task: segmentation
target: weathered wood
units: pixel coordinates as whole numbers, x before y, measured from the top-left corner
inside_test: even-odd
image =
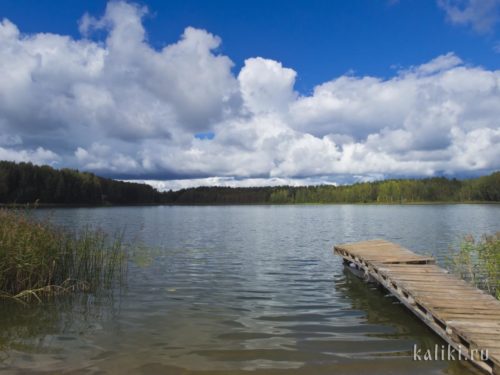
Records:
[[[435,264],[435,258],[419,255],[399,245],[383,240],[372,240],[362,242],[338,245],[334,247],[335,254],[342,256],[346,265],[352,263],[366,276],[382,285],[449,344],[456,349],[461,348],[461,352],[473,363],[490,374],[500,374],[500,302],[490,295],[457,278]],[[474,350],[488,350],[488,359],[484,360],[476,354],[472,359]]]

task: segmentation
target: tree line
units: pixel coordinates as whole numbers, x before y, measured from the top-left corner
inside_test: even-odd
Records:
[[[319,203],[408,203],[431,202],[500,202],[500,172],[496,172],[490,175],[472,179],[459,180],[439,177],[420,179],[395,179],[338,186],[326,185],[294,187],[290,186],[250,188],[210,187],[189,188],[177,191],[164,193],[163,202],[173,204],[296,204]]]
[[[14,203],[21,204],[38,202],[49,204],[89,204],[93,205],[112,204],[156,204],[160,203],[162,195],[151,186],[144,184],[119,181],[97,176],[91,173],[70,169],[55,169],[49,166],[38,166],[31,163],[19,163],[0,161],[0,203]]]
[[[0,161],[0,203],[16,203],[20,204],[38,202],[48,204],[168,204],[177,205],[200,204],[295,204],[318,203],[408,203],[431,202],[500,202],[500,172],[472,179],[457,180],[439,177],[420,179],[396,179],[337,186],[326,185],[295,187],[290,186],[234,188],[228,187],[201,187],[184,189],[177,191],[160,192],[146,184],[119,181],[72,169],[55,169],[49,166],[39,166],[28,163],[19,163]]]

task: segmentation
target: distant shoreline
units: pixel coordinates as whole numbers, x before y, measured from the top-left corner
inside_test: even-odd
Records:
[[[159,191],[151,186],[143,183],[120,181],[98,176],[91,173],[68,169],[55,169],[49,166],[39,166],[28,163],[19,163],[0,161],[0,202],[10,202],[3,205],[12,206],[37,205],[41,207],[95,207],[169,205],[181,206],[192,205],[269,205],[298,204],[302,205],[345,204],[387,204],[394,205],[459,204],[463,203],[476,204],[500,202],[500,171],[476,178],[460,180],[441,177],[432,177],[420,179],[389,179],[377,181],[356,183],[349,185],[277,186],[240,187],[208,186],[186,188],[174,191]]]
[[[140,207],[163,206],[191,206],[195,207],[204,206],[333,206],[346,205],[369,206],[409,206],[446,205],[499,205],[500,201],[437,201],[428,201],[424,202],[339,202],[323,203],[319,202],[299,203],[268,203],[264,202],[258,203],[169,203],[119,204],[67,204],[49,203],[27,204],[5,203],[0,203],[0,208],[30,209],[65,208],[87,208]]]

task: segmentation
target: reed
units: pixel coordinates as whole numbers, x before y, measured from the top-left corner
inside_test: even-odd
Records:
[[[47,220],[37,220],[31,215],[29,210],[0,209],[0,297],[14,298],[20,300],[40,300],[43,296],[73,291],[84,291],[95,292],[104,288],[110,288],[114,283],[123,281],[127,266],[127,257],[121,235],[109,236],[101,231],[87,228],[74,232],[55,226]]]
[[[459,247],[459,249],[451,252],[448,258],[449,267],[451,271],[477,287],[488,292],[500,300],[500,231],[492,235],[483,235],[481,238],[477,239],[470,235],[464,237]]]

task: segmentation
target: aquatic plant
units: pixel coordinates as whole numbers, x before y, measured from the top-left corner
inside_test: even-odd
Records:
[[[477,287],[490,293],[498,299],[500,299],[500,231],[492,235],[483,235],[481,238],[477,239],[470,235],[464,237],[458,249],[451,252],[448,258],[448,264],[451,271]]]
[[[88,291],[92,292],[111,287],[115,282],[122,281],[126,271],[127,263],[125,247],[121,239],[122,235],[110,236],[101,231],[89,228],[74,232],[55,226],[47,220],[37,220],[26,210],[0,209],[0,297],[15,298],[19,300],[39,300],[44,295],[61,293],[71,291]]]

